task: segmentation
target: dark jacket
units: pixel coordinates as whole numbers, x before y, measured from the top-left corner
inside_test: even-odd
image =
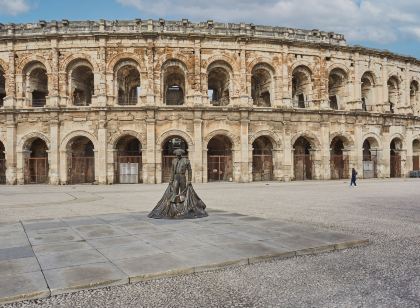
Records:
[[[171,173],[171,177],[170,181],[172,182],[174,180],[174,176],[176,173],[181,174],[185,176],[185,174],[188,170],[188,181],[192,182],[191,181],[192,175],[192,171],[190,163],[191,162],[187,159],[189,158],[182,157],[178,163],[178,158],[173,159],[172,164]]]

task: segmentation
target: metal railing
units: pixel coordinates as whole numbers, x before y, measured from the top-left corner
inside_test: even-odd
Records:
[[[32,107],[44,107],[46,104],[46,100],[45,98],[43,99],[32,99]]]

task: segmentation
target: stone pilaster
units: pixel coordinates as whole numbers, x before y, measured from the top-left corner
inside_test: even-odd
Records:
[[[249,144],[248,146],[249,138],[249,116],[247,111],[241,111],[240,132],[240,168],[241,172],[239,182],[250,182],[251,178],[249,172],[249,165],[252,161],[249,156]]]
[[[48,152],[49,174],[49,183],[55,185],[59,184],[60,180],[59,175],[60,169],[59,171],[60,161],[59,153],[60,139],[60,128],[59,115],[56,113],[51,113],[50,128],[50,147]]]
[[[143,183],[153,184],[157,182],[156,161],[156,154],[155,156],[156,149],[156,124],[155,115],[153,110],[149,110],[147,113],[146,126],[146,147],[147,147],[146,151],[143,151],[142,155],[145,156],[145,162],[143,165]],[[159,177],[161,179],[161,173]]]
[[[202,125],[203,121],[201,118],[201,112],[194,112],[194,151],[192,159],[193,165],[192,167],[193,171],[193,181],[197,183],[203,182],[203,154],[202,156],[203,146]]]
[[[95,149],[95,177],[99,184],[106,184],[107,182],[107,143],[108,145],[107,138],[107,125],[106,114],[103,110],[99,114],[98,142],[98,149]]]
[[[16,167],[16,148],[17,144],[16,129],[16,125],[15,120],[13,114],[8,114],[6,118],[6,142],[5,146],[6,168],[6,182],[9,184],[16,184],[17,180]]]

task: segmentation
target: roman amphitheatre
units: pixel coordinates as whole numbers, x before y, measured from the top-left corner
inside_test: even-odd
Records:
[[[412,170],[419,170],[420,140],[420,61],[414,58],[347,44],[343,35],[329,32],[232,23],[149,20],[41,21],[32,24],[0,24],[0,181],[7,184],[158,183],[168,181],[173,149],[184,148],[193,166],[193,182],[228,181],[238,182],[337,179],[348,178],[352,167],[364,178],[408,177]]]

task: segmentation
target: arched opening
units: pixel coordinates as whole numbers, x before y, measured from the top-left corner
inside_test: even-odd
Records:
[[[176,65],[169,65],[164,71],[164,100],[166,105],[183,105],[185,101],[185,75],[183,71],[180,66]]]
[[[71,68],[70,81],[70,91],[73,105],[78,106],[89,106],[92,101],[92,97],[94,93],[94,75],[91,67],[89,63],[83,61],[76,64],[72,70]]]
[[[395,138],[391,141],[390,146],[390,177],[393,178],[397,178],[401,177],[401,157],[400,153],[402,149],[402,143],[401,139],[397,138]]]
[[[293,70],[292,77],[292,98],[294,106],[300,108],[305,108],[309,106],[309,96],[311,93],[312,88],[311,79],[311,73],[309,69],[302,65],[297,67]]]
[[[186,141],[182,137],[178,136],[171,136],[166,139],[163,145],[162,152],[162,182],[169,182],[171,177],[171,168],[173,159],[177,157],[174,153],[174,150],[181,149],[185,151],[184,157],[188,157],[188,145]]]
[[[253,105],[260,107],[271,107],[271,95],[272,81],[272,77],[269,70],[263,66],[257,64],[252,71],[251,84],[251,96],[253,100]]]
[[[420,139],[415,139],[417,140],[414,140],[412,145],[413,149],[413,171],[420,171]]]
[[[229,90],[230,84],[230,76],[229,72],[231,71],[229,65],[221,61],[216,61],[209,66],[208,71],[208,95],[210,103],[215,106],[224,106],[229,104],[230,96]]]
[[[6,96],[6,89],[5,78],[5,74],[3,69],[0,65],[0,106],[1,108],[4,104],[4,99]]]
[[[412,109],[415,114],[419,114],[420,111],[419,106],[420,105],[419,84],[416,80],[413,80],[410,84],[410,105]]]
[[[373,93],[374,87],[375,85],[373,75],[369,72],[365,72],[367,73],[364,73],[361,79],[361,89],[362,109],[365,111],[373,111],[374,100]]]
[[[378,145],[375,139],[371,138],[366,138],[363,144],[363,178],[376,178],[377,176],[377,151]]]
[[[396,107],[398,106],[399,100],[399,81],[397,77],[393,76],[389,78],[387,83],[388,89],[389,109],[391,113],[395,113]]]
[[[140,94],[140,74],[136,66],[129,61],[123,61],[118,65],[116,73],[117,86],[118,96],[118,105],[136,105],[138,102],[138,98]]]
[[[24,78],[25,96],[31,100],[31,107],[41,107],[45,106],[46,102],[46,98],[48,95],[48,80],[47,71],[45,67],[42,63],[38,62],[33,62],[26,66],[24,73]]]
[[[0,144],[0,184],[5,184],[6,182],[6,165],[5,152],[5,148],[3,143],[1,141]]]
[[[294,152],[293,151],[294,157],[293,155],[294,161],[294,180],[309,180],[313,179],[313,169],[314,167],[311,153],[312,149],[310,142],[304,137],[299,137],[295,142],[293,146]]]
[[[346,72],[339,68],[335,68],[330,72],[328,85],[329,101],[330,108],[336,110],[343,109],[344,98],[346,94],[347,76]]]
[[[95,183],[95,165],[94,150],[94,146],[91,140],[86,137],[82,136],[78,136],[73,138],[68,145],[68,166],[69,184]]]
[[[332,140],[331,145],[330,163],[331,175],[331,179],[343,179],[348,178],[349,169],[348,162],[348,157],[344,153],[344,141],[341,137],[337,136]]]
[[[207,146],[207,159],[208,177],[208,181],[233,181],[232,144],[229,138],[223,135],[215,135],[209,142]]]
[[[127,184],[134,184],[142,182],[142,149],[140,141],[135,137],[130,135],[126,135],[119,139],[116,145],[116,158],[114,166],[115,175],[116,183]]]
[[[25,184],[35,184],[48,183],[48,174],[49,170],[48,159],[48,147],[45,141],[40,138],[36,138],[29,142],[26,148],[29,152],[25,160],[24,179]]]
[[[266,136],[263,136],[256,138],[252,145],[253,149],[252,164],[252,171],[253,181],[271,181],[273,178],[273,145],[270,139]]]

